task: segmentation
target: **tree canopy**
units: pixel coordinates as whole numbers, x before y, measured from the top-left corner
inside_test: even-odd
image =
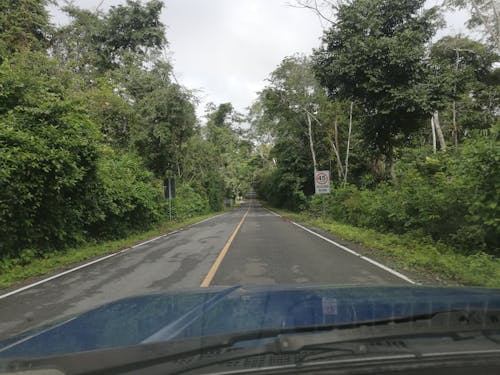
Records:
[[[426,106],[426,64],[424,59],[426,52],[426,44],[430,41],[438,26],[439,16],[437,8],[423,9],[424,0],[375,0],[356,0],[350,3],[343,3],[338,8],[337,21],[323,36],[323,47],[314,52],[315,70],[322,85],[327,88],[330,95],[354,101],[363,109],[362,127],[367,145],[377,153],[391,159],[397,135],[401,134],[408,135],[419,127],[424,119],[432,110]]]
[[[61,8],[70,18],[69,24],[59,27],[49,25],[46,1],[26,0],[19,1],[1,1],[0,87],[0,258],[21,256],[25,253],[42,255],[47,251],[60,250],[88,241],[122,236],[132,231],[143,230],[168,217],[163,188],[166,178],[176,178],[177,196],[172,206],[174,218],[181,218],[223,209],[225,199],[243,195],[249,189],[252,175],[249,165],[253,148],[238,128],[239,117],[230,103],[221,104],[209,117],[208,124],[202,128],[195,112],[197,101],[191,90],[179,84],[173,77],[173,66],[164,52],[168,45],[164,25],[159,21],[164,2],[153,0],[145,2],[129,0],[104,12],[82,9],[70,2]]]
[[[250,111],[252,130],[259,154],[255,182],[258,194],[273,205],[317,215],[322,213],[322,199],[314,193],[313,172],[316,168],[330,170],[332,177],[332,194],[326,197],[326,217],[357,226],[403,234],[410,234],[444,243],[466,254],[483,251],[499,255],[499,221],[492,218],[499,215],[498,195],[499,183],[497,161],[500,148],[498,135],[500,103],[498,57],[494,45],[459,35],[448,35],[435,42],[434,35],[443,24],[441,18],[442,7],[427,8],[423,0],[353,0],[333,2],[298,1],[298,5],[314,11],[327,21],[321,46],[311,55],[288,57],[272,72]],[[473,1],[458,4],[480,5],[482,13],[492,3]],[[332,7],[319,9],[319,5]]]
[[[164,189],[166,178],[176,180],[177,196],[172,203],[174,220],[223,209],[226,203],[254,189],[272,205],[317,214],[321,201],[314,194],[314,170],[331,170],[333,194],[326,198],[328,215],[338,221],[398,234],[409,233],[452,246],[462,252],[484,251],[499,255],[499,156],[500,70],[493,20],[496,5],[488,1],[453,1],[453,6],[475,6],[472,22],[480,21],[485,38],[478,40],[459,34],[432,40],[441,23],[441,7],[426,8],[424,0],[356,0],[335,2],[327,13],[336,15],[324,31],[322,44],[309,56],[296,54],[285,58],[272,72],[247,114],[239,113],[230,102],[209,104],[204,119],[195,113],[199,102],[194,92],[175,80],[173,63],[167,56],[168,41],[160,18],[164,2],[128,0],[105,11],[83,9],[71,3],[62,6],[70,20],[65,26],[51,26],[46,8],[49,0],[0,0],[0,258],[24,259],[24,254],[43,257],[47,251],[60,251],[85,242],[117,237],[149,228],[168,217]]]

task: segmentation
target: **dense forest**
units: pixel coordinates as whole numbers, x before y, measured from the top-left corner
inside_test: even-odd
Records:
[[[334,2],[297,1],[298,5],[316,12],[326,25],[321,44],[310,56],[297,55],[286,58],[270,75],[267,85],[251,109],[251,122],[261,160],[256,176],[256,191],[273,206],[321,215],[321,198],[314,195],[313,170],[330,170],[333,178],[332,193],[326,197],[326,217],[347,224],[398,234],[407,233],[442,243],[466,254],[487,253],[500,256],[500,120],[500,89],[498,4],[492,1],[455,1],[444,7],[425,8],[424,0],[354,0]],[[482,42],[461,35],[446,36],[436,41],[436,32],[443,27],[443,11],[459,7],[471,7],[470,26],[483,36]]]
[[[67,4],[62,9],[71,20],[65,26],[55,27],[50,22],[46,0],[0,0],[0,257],[37,256],[53,250],[61,250],[93,240],[116,238],[135,231],[144,230],[169,217],[163,187],[168,177],[176,180],[176,197],[173,201],[174,219],[180,219],[222,209],[225,199],[242,195],[249,189],[252,146],[238,126],[242,118],[229,103],[208,106],[206,124],[196,117],[197,99],[189,89],[176,82],[172,65],[164,53],[168,44],[160,17],[163,5],[159,0],[144,2],[129,0],[106,11],[91,11]]]
[[[69,4],[62,7],[70,22],[60,27],[52,26],[47,8],[49,0],[0,0],[0,258],[31,257],[93,241],[115,238],[147,229],[169,217],[163,187],[167,178],[175,178],[177,195],[173,202],[175,220],[221,210],[226,199],[242,196],[253,187],[270,205],[320,216],[321,198],[314,194],[314,170],[331,170],[333,192],[325,198],[328,219],[385,232],[411,234],[446,244],[465,254],[486,253],[500,255],[500,110],[499,21],[495,2],[454,0],[441,7],[424,8],[424,0],[360,0],[327,2],[330,12],[322,13],[316,1],[297,1],[297,5],[318,12],[326,24],[321,44],[309,55],[287,56],[272,73],[247,114],[239,114],[229,102],[208,105],[205,118],[196,117],[197,98],[193,91],[177,83],[171,61],[166,56],[168,34],[160,20],[163,4],[160,0],[140,1],[129,0],[106,11],[91,11]],[[435,41],[436,32],[443,27],[443,13],[447,8],[471,7],[470,26],[484,37],[479,41],[464,35],[450,35]]]

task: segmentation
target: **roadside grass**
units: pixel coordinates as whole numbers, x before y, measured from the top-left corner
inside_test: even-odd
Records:
[[[125,238],[115,240],[92,243],[89,243],[80,247],[70,248],[63,251],[44,253],[42,258],[36,256],[34,251],[26,250],[19,258],[11,259],[0,259],[0,289],[7,288],[22,282],[28,282],[36,277],[71,268],[84,261],[101,256],[107,255],[130,247],[137,243],[159,235],[167,233],[183,227],[191,225],[199,221],[218,215],[225,211],[221,211],[195,217],[180,221],[164,222],[160,223],[150,230],[143,232],[132,234]]]
[[[426,238],[409,235],[399,235],[388,233],[382,233],[369,229],[357,227],[328,220],[323,220],[305,213],[300,214],[278,209],[272,208],[276,212],[295,221],[310,225],[325,230],[342,239],[359,243],[372,250],[364,255],[385,260],[390,259],[391,263],[401,271],[407,270],[443,283],[473,286],[500,287],[500,259],[482,252],[471,255],[460,254],[451,247],[436,242]]]

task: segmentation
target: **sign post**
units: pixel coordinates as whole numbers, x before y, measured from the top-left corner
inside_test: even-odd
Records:
[[[323,222],[325,219],[326,213],[325,200],[324,195],[330,193],[330,171],[326,170],[327,171],[315,171],[315,193],[322,195],[322,210]]]
[[[326,215],[325,199],[325,195],[322,195],[322,217],[324,223]]]
[[[164,194],[166,199],[168,199],[168,201],[169,221],[172,221],[172,199],[175,198],[175,179],[173,178],[168,178],[163,182],[167,184],[163,186],[164,188]]]
[[[171,194],[172,196],[171,184],[171,180],[169,177],[168,182],[168,194],[169,212],[169,221],[172,221],[172,201]]]

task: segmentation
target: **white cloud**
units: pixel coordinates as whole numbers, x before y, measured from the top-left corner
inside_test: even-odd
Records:
[[[252,103],[258,90],[262,89],[264,81],[284,57],[297,53],[310,53],[313,48],[319,46],[322,28],[317,16],[308,10],[289,7],[287,3],[294,0],[166,0],[162,20],[167,27],[166,35],[169,42],[169,52],[173,59],[176,75],[180,82],[189,88],[201,90],[199,94],[201,101],[198,112],[202,116],[206,102],[232,102],[238,111],[242,111]],[[463,12],[446,14],[449,27],[446,31],[439,32],[439,37],[449,33],[466,32],[464,24],[468,16]],[[84,0],[76,2],[81,7],[94,9],[102,0]],[[118,0],[104,0],[100,9],[106,10],[109,6],[126,2]],[[52,12],[56,16],[55,23],[59,24],[66,21],[60,13]],[[428,0],[427,6],[435,5],[438,0]]]
[[[166,4],[166,9],[162,18],[168,26],[167,35],[174,58],[174,66],[182,81],[189,76],[191,82],[197,82],[206,92],[210,100],[216,102],[231,101],[240,112],[250,105],[255,96],[255,89],[262,88],[264,80],[285,56],[300,52],[309,53],[313,47],[318,45],[321,32],[321,27],[313,14],[300,9],[291,8],[282,0],[214,0],[210,1],[196,0],[169,0]]]

